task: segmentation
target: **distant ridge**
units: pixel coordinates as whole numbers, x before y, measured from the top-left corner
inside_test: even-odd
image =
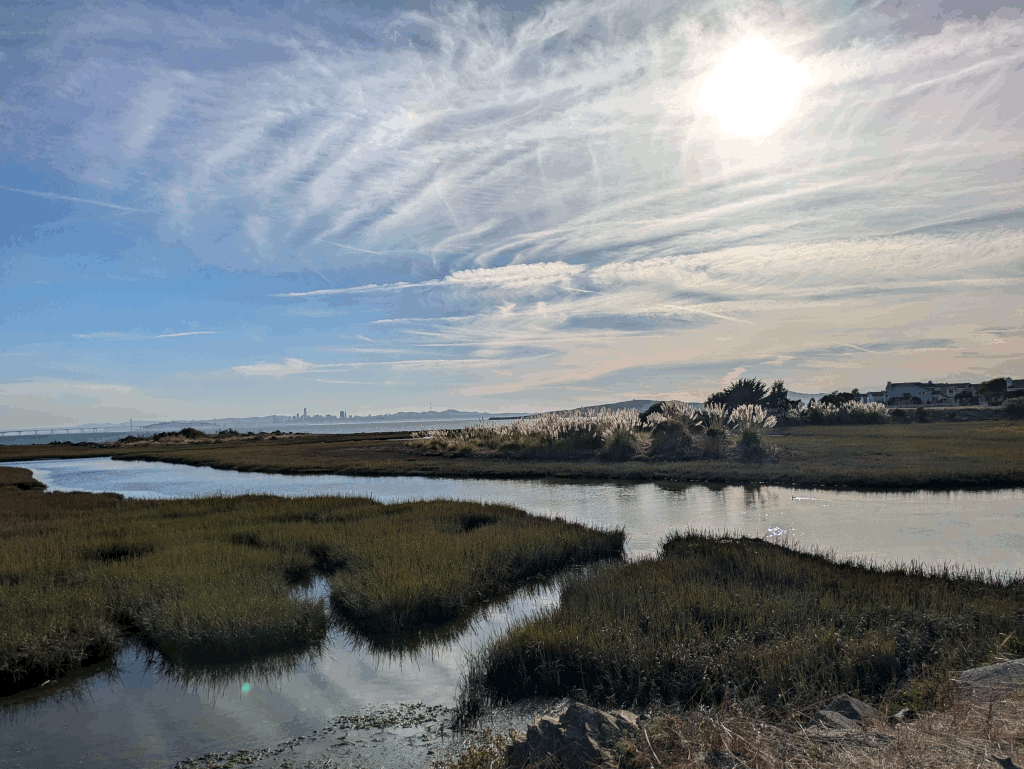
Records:
[[[654,404],[667,399],[635,399],[631,400],[605,404],[582,406],[571,409],[567,409],[544,413],[567,414],[581,409],[590,410],[599,410],[604,409],[612,412],[630,409],[635,409],[642,412]],[[703,404],[695,403],[689,405],[697,406]]]

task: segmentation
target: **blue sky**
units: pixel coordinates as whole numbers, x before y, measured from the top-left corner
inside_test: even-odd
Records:
[[[828,2],[595,2],[427,3],[19,3],[0,12],[0,426],[8,428],[90,422],[310,412],[372,412],[450,408],[509,411],[575,406],[640,397],[702,398],[738,375],[785,380],[793,390],[815,392],[919,379],[970,381],[1024,373],[1024,20],[1019,3],[955,0]]]

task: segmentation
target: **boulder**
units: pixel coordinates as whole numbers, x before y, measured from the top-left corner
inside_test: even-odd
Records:
[[[613,763],[612,747],[626,735],[638,730],[636,714],[621,710],[607,712],[574,702],[557,719],[549,716],[537,718],[527,728],[525,734],[518,735],[508,749],[508,757],[512,766],[521,767],[528,764],[563,769],[589,769]]]
[[[1008,693],[1020,688],[1024,688],[1024,659],[1018,659],[975,668],[963,671],[954,680],[963,687],[967,689],[969,694],[982,695]]]
[[[877,720],[882,720],[886,717],[875,708],[864,702],[844,694],[833,698],[826,707],[818,711],[815,715],[815,721],[824,725],[848,729],[861,729],[864,721]]]

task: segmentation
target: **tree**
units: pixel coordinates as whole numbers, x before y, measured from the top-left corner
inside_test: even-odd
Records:
[[[996,378],[991,380],[984,382],[979,385],[979,390],[982,394],[991,396],[994,395],[1004,395],[1006,392],[1006,382],[1004,378]]]
[[[705,401],[705,406],[721,405],[731,410],[741,405],[763,405],[764,398],[768,393],[768,388],[762,380],[755,378],[740,378],[732,383],[720,392],[714,393]]]
[[[774,381],[768,394],[764,399],[762,405],[770,412],[777,415],[784,415],[789,409],[794,408],[800,405],[800,400],[788,400],[788,391],[782,379]]]
[[[847,402],[852,401],[860,401],[859,394],[852,393],[844,393],[837,390],[824,396],[820,399],[820,403],[832,405],[838,407]]]

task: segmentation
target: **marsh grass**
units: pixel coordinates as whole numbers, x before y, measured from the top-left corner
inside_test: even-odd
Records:
[[[579,564],[622,555],[625,537],[624,531],[602,532],[556,519],[538,518],[511,507],[444,501],[391,505],[385,522],[364,520],[353,524],[348,538],[347,558],[352,566],[331,576],[332,605],[365,635],[387,637],[413,629],[435,627],[456,618],[511,586]]]
[[[802,552],[763,540],[690,533],[666,541],[661,557],[600,570],[592,577],[566,586],[558,608],[516,627],[485,649],[474,664],[461,697],[461,712],[467,720],[488,705],[533,696],[563,696],[582,693],[590,702],[629,708],[668,703],[686,708],[752,698],[768,711],[782,711],[821,701],[836,692],[922,710],[936,703],[952,669],[987,663],[996,652],[1019,657],[1024,651],[1024,582],[1004,583],[982,573],[952,567],[929,569],[914,564],[883,568],[836,560],[826,554]]]
[[[573,564],[622,554],[624,532],[603,532],[553,519],[536,518],[511,507],[444,500],[387,505],[365,498],[321,497],[288,499],[264,495],[166,500],[128,500],[112,494],[42,493],[25,470],[0,467],[0,602],[5,620],[0,625],[0,695],[37,685],[114,656],[127,640],[146,647],[175,665],[231,665],[271,654],[300,654],[323,642],[330,622],[322,600],[299,594],[291,585],[318,574],[329,577],[332,603],[344,612],[348,621],[370,633],[408,631],[443,622],[523,580]]]

